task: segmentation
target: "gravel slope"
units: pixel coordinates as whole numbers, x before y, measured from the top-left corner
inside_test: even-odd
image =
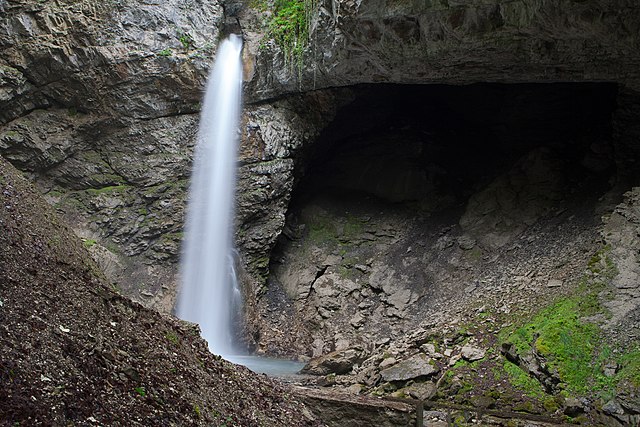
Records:
[[[36,425],[183,426],[187,425],[228,426],[297,426],[318,425],[302,403],[296,401],[284,386],[220,359],[210,353],[195,327],[149,310],[121,296],[106,284],[81,243],[18,172],[0,157],[0,425]]]

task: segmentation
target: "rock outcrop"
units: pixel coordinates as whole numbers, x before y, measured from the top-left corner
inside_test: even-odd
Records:
[[[266,99],[283,93],[365,83],[437,83],[464,84],[480,82],[501,82],[616,81],[638,90],[638,40],[640,8],[633,0],[596,1],[544,0],[535,2],[500,0],[477,2],[412,1],[400,2],[389,0],[366,1],[344,0],[339,1],[319,0],[313,15],[309,45],[299,69],[285,67],[284,53],[275,42],[268,40],[260,42],[260,36],[251,37],[253,32],[263,28],[255,13],[239,14],[249,40],[257,40],[248,46],[253,72],[248,89],[251,99]]]
[[[176,263],[182,234],[183,213],[191,155],[202,88],[223,20],[223,8],[219,3],[198,1],[145,4],[130,2],[105,3],[88,0],[84,1],[1,1],[0,46],[0,153],[31,176],[48,198],[69,220],[113,281],[135,299],[148,302],[156,295],[159,304],[170,311],[171,301],[159,301],[163,295],[170,297],[175,290]]]

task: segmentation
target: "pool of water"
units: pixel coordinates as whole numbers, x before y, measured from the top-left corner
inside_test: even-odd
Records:
[[[278,377],[285,376],[294,376],[304,367],[305,363],[298,362],[287,360],[262,357],[257,356],[237,355],[232,356],[223,356],[223,358],[233,363],[245,366],[252,371],[256,373],[263,373],[269,376],[274,376]]]

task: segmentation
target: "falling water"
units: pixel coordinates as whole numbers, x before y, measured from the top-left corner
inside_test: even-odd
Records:
[[[182,281],[176,310],[178,317],[199,324],[211,351],[221,355],[237,354],[233,344],[233,319],[238,307],[239,294],[233,266],[232,237],[233,205],[235,186],[235,167],[237,151],[237,130],[239,119],[242,77],[241,53],[242,43],[240,36],[231,35],[229,39],[223,41],[219,47],[213,69],[208,79],[195,153],[187,214],[185,242],[181,264]]]

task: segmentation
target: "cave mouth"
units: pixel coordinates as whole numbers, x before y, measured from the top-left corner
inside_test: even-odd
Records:
[[[272,354],[317,356],[348,345],[361,345],[404,333],[426,316],[453,312],[480,297],[500,300],[518,282],[518,298],[541,293],[550,279],[573,280],[597,245],[601,215],[615,206],[625,188],[621,185],[616,140],[618,85],[607,83],[558,83],[550,84],[477,84],[466,86],[429,85],[425,86],[370,85],[347,88],[350,101],[338,110],[334,119],[297,158],[296,180],[284,227],[271,253],[265,298],[269,310],[283,314],[274,329],[283,330],[285,338],[273,338]],[[536,278],[524,284],[515,280],[528,275]]]
[[[279,268],[287,253],[297,249],[290,240],[338,239],[343,257],[352,237],[343,230],[359,226],[361,219],[394,216],[408,224],[417,217],[427,229],[459,227],[473,235],[504,235],[483,241],[486,247],[499,247],[550,211],[578,205],[592,213],[598,198],[608,191],[616,177],[615,140],[613,132],[618,85],[614,83],[482,84],[462,86],[440,85],[364,85],[349,88],[351,101],[338,110],[334,119],[302,153],[297,163],[296,181],[284,231],[278,240],[271,257],[272,279],[277,281]],[[387,226],[373,221],[368,228]],[[484,216],[494,217],[490,228]]]
[[[336,117],[304,155],[298,170],[298,180],[293,199],[293,207],[320,193],[348,194],[357,193],[392,203],[416,203],[428,210],[438,209],[434,204],[444,196],[463,202],[476,190],[510,168],[527,154],[537,149],[549,150],[561,159],[568,179],[580,180],[593,175],[601,177],[613,171],[612,115],[616,105],[617,85],[610,83],[554,83],[550,84],[476,84],[465,86],[433,85],[365,85],[353,89],[353,101],[338,111]]]

